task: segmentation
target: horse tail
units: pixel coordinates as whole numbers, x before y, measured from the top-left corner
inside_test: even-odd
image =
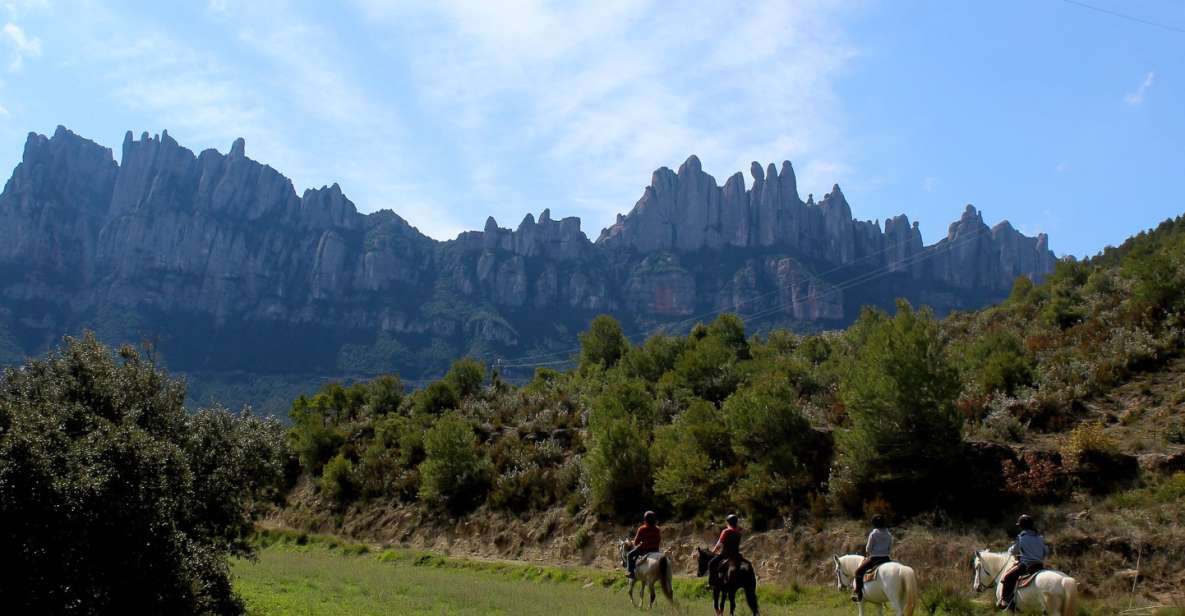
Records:
[[[756,569],[749,563],[748,571],[749,575],[747,580],[745,580],[744,589],[746,601],[753,616],[759,616],[759,611],[756,591],[757,579]]]
[[[673,573],[669,558],[665,555],[659,560],[660,570],[660,577],[662,592],[669,602],[675,603],[673,591]]]
[[[1076,580],[1070,577],[1066,577],[1061,580],[1064,598],[1062,616],[1076,616],[1077,612],[1077,587]]]
[[[917,600],[919,592],[916,574],[913,568],[907,567],[902,567],[902,578],[904,593],[904,599],[903,616],[912,616],[916,607]]]

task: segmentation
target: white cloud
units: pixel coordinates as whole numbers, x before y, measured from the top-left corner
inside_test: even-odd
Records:
[[[655,166],[680,164],[689,154],[697,154],[721,184],[730,173],[748,169],[750,161],[796,160],[802,192],[824,192],[843,178],[823,173],[850,169],[832,82],[855,52],[833,25],[842,8],[830,1],[794,3],[771,1],[732,6],[714,2],[692,2],[672,12],[665,3],[604,0],[557,5],[527,0],[505,3],[444,2],[424,11],[374,0],[358,0],[355,5],[379,36],[398,41],[395,52],[409,63],[420,99],[429,107],[448,109],[456,146],[468,167],[504,153],[532,161],[533,179],[562,185],[561,210],[579,203],[579,213],[593,216],[586,228],[595,238],[595,225],[608,224],[615,213],[629,209]],[[485,185],[515,185],[513,177],[482,175]],[[498,167],[497,174],[523,174],[523,168]]]
[[[40,39],[35,36],[29,36],[20,26],[8,21],[0,30],[0,34],[10,48],[11,57],[9,65],[9,70],[14,72],[20,70],[26,57],[35,58],[39,57],[42,51]]]
[[[1070,170],[1070,166],[1068,163],[1060,162],[1055,166],[1056,173],[1064,173]]]
[[[937,178],[933,177],[925,177],[922,181],[922,190],[926,192],[933,192],[937,186],[938,182]]]
[[[0,105],[0,116],[8,117],[10,114],[9,110],[5,107],[6,106]]]
[[[1155,78],[1155,72],[1148,72],[1142,81],[1134,92],[1127,93],[1124,97],[1124,102],[1131,106],[1137,106],[1143,103],[1147,90],[1153,85]]]

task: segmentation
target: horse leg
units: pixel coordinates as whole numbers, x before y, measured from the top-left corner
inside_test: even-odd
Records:
[[[655,583],[651,582],[649,585],[649,593],[650,597],[649,608],[652,609],[656,599],[655,587]]]
[[[713,605],[716,616],[722,616],[723,612],[723,600],[722,595],[720,590],[714,587],[713,590]]]
[[[636,579],[631,579],[628,590],[629,597],[632,605],[638,607],[635,601],[634,596],[634,590],[636,582]]]

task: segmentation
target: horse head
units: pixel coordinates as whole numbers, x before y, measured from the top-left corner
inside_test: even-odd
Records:
[[[713,555],[709,552],[700,547],[696,547],[697,569],[697,576],[701,577],[707,574],[708,567]]]
[[[628,554],[632,547],[632,542],[629,538],[617,541],[619,556],[622,566],[628,568]]]
[[[972,557],[973,577],[973,592],[980,593],[987,589],[989,586],[983,583],[983,579],[987,573],[984,568],[982,554],[987,550],[975,550]]]
[[[847,586],[844,579],[844,572],[842,564],[838,555],[833,555],[834,567],[834,573],[836,578],[837,586],[840,590],[844,590]]]

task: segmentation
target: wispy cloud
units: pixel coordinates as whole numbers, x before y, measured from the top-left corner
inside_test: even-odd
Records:
[[[561,186],[563,205],[580,204],[577,213],[592,215],[594,224],[605,224],[636,199],[654,166],[679,164],[690,154],[699,154],[707,171],[722,175],[749,168],[749,161],[796,159],[803,188],[823,191],[840,178],[829,173],[850,168],[833,88],[838,73],[857,52],[832,25],[842,9],[834,2],[759,2],[733,6],[712,2],[692,2],[672,12],[663,3],[604,0],[558,5],[527,0],[505,3],[442,2],[423,10],[378,1],[358,0],[359,12],[378,34],[400,40],[396,53],[407,60],[424,106],[450,109],[448,122],[458,153],[468,167],[487,159],[509,157],[527,163],[503,166],[482,175],[483,185],[515,185],[514,179],[500,174],[531,174],[537,181]]]
[[[932,192],[936,189],[938,182],[937,178],[930,176],[923,178],[921,185],[923,191],[928,192]]]
[[[14,72],[19,71],[22,67],[26,57],[35,58],[39,57],[42,51],[40,39],[35,36],[30,36],[19,26],[12,22],[8,22],[0,29],[0,33],[10,50],[9,71]]]
[[[1127,93],[1124,97],[1124,102],[1131,106],[1137,106],[1143,103],[1145,98],[1146,93],[1153,84],[1155,79],[1155,72],[1150,71],[1146,75],[1135,91]]]

